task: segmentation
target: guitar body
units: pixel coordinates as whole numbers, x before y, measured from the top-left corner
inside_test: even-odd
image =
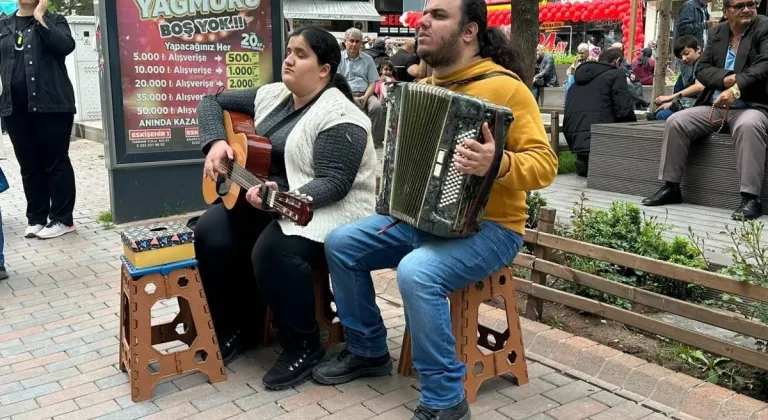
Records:
[[[256,134],[253,118],[243,113],[224,111],[224,122],[227,144],[234,150],[234,162],[242,166],[255,175],[263,179],[268,179],[271,160],[271,142],[266,138]],[[227,209],[232,209],[239,201],[243,189],[239,184],[228,179],[223,183],[203,177],[202,188],[204,200],[209,204],[214,204],[219,198]]]

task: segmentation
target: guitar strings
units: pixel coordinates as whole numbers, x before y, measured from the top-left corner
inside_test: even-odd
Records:
[[[223,164],[219,167],[231,174],[231,179],[247,189],[265,184],[266,183],[246,170],[244,177],[239,171],[235,172],[237,168],[242,168],[242,166],[238,164],[236,168],[232,168],[232,162],[229,162],[226,167]],[[292,211],[275,201],[272,202],[272,207],[283,213]],[[274,189],[269,194],[275,194]],[[246,178],[252,179],[250,181]]]

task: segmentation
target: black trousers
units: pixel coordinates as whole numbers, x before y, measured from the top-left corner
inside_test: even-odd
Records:
[[[20,166],[23,186],[27,202],[26,214],[29,225],[47,225],[48,219],[61,222],[69,226],[73,225],[73,211],[76,197],[75,174],[68,155],[74,115],[69,113],[56,113],[34,114],[22,111],[15,111],[12,115],[3,119]]]
[[[244,202],[230,211],[220,204],[213,206],[202,215],[195,226],[195,250],[201,277],[217,333],[222,338],[239,331],[251,340],[257,340],[263,331],[264,318],[264,305],[268,305],[273,312],[278,341],[286,349],[305,341],[312,345],[319,344],[319,330],[314,311],[315,306],[312,270],[312,266],[325,258],[323,244],[298,236],[286,236],[270,214],[256,209]]]

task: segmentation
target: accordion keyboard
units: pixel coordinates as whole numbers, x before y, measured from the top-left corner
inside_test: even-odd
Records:
[[[461,194],[460,194],[463,184],[466,179],[466,175],[458,171],[451,160],[445,182],[444,189],[442,190],[438,206],[440,208],[455,204],[459,201]],[[456,138],[455,146],[464,146],[466,140],[475,139],[478,133],[476,129],[467,130],[460,126]]]

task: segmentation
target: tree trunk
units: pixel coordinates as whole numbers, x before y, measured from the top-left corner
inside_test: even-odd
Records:
[[[523,74],[519,75],[528,86],[531,86],[534,73],[536,48],[539,40],[539,4],[537,0],[514,0],[511,14],[512,20],[510,34],[512,42],[520,49],[523,68],[528,70]]]
[[[658,14],[658,22],[657,49],[658,53],[654,73],[651,103],[651,109],[655,112],[657,108],[655,101],[657,97],[663,94],[666,86],[666,76],[667,64],[670,54],[670,27],[672,19],[672,0],[661,0],[659,5]]]

